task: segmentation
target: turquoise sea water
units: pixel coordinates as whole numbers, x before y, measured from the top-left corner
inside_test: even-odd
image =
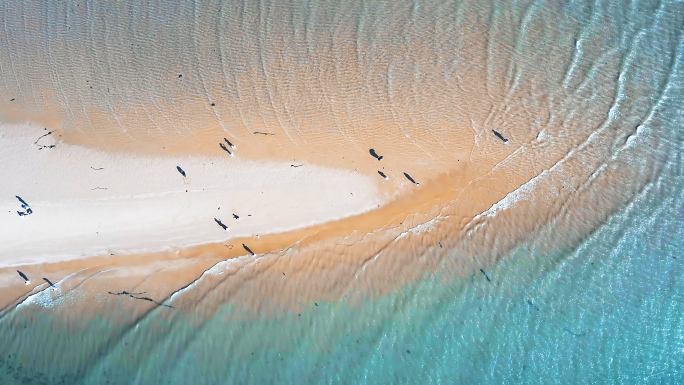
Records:
[[[636,2],[582,2],[521,4],[505,8],[533,18],[542,17],[531,8],[567,13],[585,28],[566,39],[575,41],[576,52],[567,56],[579,64],[617,56],[625,67],[611,79],[620,84],[612,118],[620,124],[632,124],[630,116],[642,117],[637,131],[653,139],[643,153],[657,164],[636,196],[578,243],[567,245],[557,227],[543,227],[484,273],[473,271],[464,278],[454,278],[443,272],[409,284],[394,293],[353,305],[343,300],[311,304],[302,310],[257,316],[243,314],[238,304],[226,303],[212,316],[188,316],[158,308],[139,320],[124,324],[101,316],[82,321],[66,307],[23,306],[3,313],[0,323],[0,384],[107,384],[332,383],[529,383],[684,384],[684,146],[684,4],[680,2]],[[579,83],[602,68],[560,63],[559,67],[569,69],[568,83]],[[608,31],[616,45],[595,46],[583,45],[594,32],[622,24],[623,30]],[[540,248],[537,241],[558,238],[556,249]],[[1,58],[6,90],[12,88],[6,75],[12,71]],[[4,2],[4,21],[14,18],[10,2]],[[415,1],[412,10],[419,16],[421,2]],[[493,6],[490,18],[503,17]],[[381,13],[372,19],[381,24]],[[393,13],[381,7],[373,11]]]

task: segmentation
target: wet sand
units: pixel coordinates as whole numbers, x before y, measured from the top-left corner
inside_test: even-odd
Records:
[[[549,228],[562,235],[565,244],[572,246],[632,196],[645,181],[641,177],[658,173],[624,165],[640,151],[631,145],[609,159],[599,156],[603,138],[614,134],[607,130],[584,143],[582,150],[560,159],[546,171],[528,178],[512,156],[483,173],[468,167],[422,180],[419,187],[395,177],[404,187],[384,204],[363,214],[281,233],[231,237],[224,241],[197,246],[175,247],[163,252],[139,254],[116,251],[116,255],[93,256],[61,262],[52,260],[18,266],[30,277],[51,276],[60,290],[49,297],[66,301],[82,298],[98,298],[97,304],[77,300],[69,305],[109,314],[111,301],[143,315],[157,304],[106,293],[111,292],[141,292],[159,302],[187,312],[211,312],[223,303],[236,303],[255,313],[277,312],[281,309],[295,310],[314,301],[334,301],[343,297],[352,301],[363,301],[391,291],[414,280],[434,274],[450,279],[476,274],[478,269],[490,267],[511,249]],[[1,308],[7,309],[48,286],[34,278],[35,285],[25,286],[17,276],[14,265],[0,270],[4,283]],[[558,237],[549,240],[549,250],[558,246]],[[257,255],[250,256],[241,244],[247,244]],[[201,278],[190,290],[176,291]],[[604,198],[595,205],[596,193]],[[651,163],[642,167],[658,167]]]
[[[88,268],[57,285],[76,286],[86,294],[145,291],[161,302],[219,262],[226,260],[196,286],[165,301],[178,309],[208,308],[233,300],[258,310],[268,306],[294,308],[306,301],[338,299],[350,292],[360,298],[377,295],[434,272],[455,278],[478,273],[532,236],[548,237],[549,245],[573,247],[656,175],[659,160],[642,155],[658,145],[659,122],[650,122],[648,130],[639,127],[651,117],[650,98],[657,98],[667,86],[666,72],[649,74],[654,80],[641,82],[643,66],[630,66],[644,57],[595,49],[615,42],[611,28],[582,30],[579,19],[552,12],[541,18],[531,9],[532,24],[521,30],[522,16],[510,15],[504,6],[495,29],[477,27],[493,10],[490,5],[464,4],[465,9],[429,3],[419,19],[403,8],[364,38],[356,21],[336,19],[339,9],[325,9],[314,16],[297,4],[259,7],[253,4],[236,4],[226,15],[211,9],[196,16],[178,13],[178,23],[143,23],[117,37],[141,43],[133,52],[108,40],[118,38],[77,15],[68,26],[57,23],[50,28],[76,38],[54,41],[50,52],[26,50],[24,39],[2,35],[12,56],[3,65],[8,81],[0,90],[0,116],[4,122],[38,121],[54,134],[59,146],[78,146],[132,159],[146,156],[168,159],[186,157],[194,162],[203,157],[227,157],[219,143],[226,137],[237,146],[230,161],[276,162],[293,173],[309,167],[335,168],[351,179],[368,181],[374,193],[360,197],[353,190],[298,198],[305,202],[353,202],[352,208],[264,231],[254,227],[227,242],[184,240],[161,252],[134,254],[143,244],[118,248],[114,256],[82,255],[65,263],[47,259],[18,266],[30,276],[52,272],[61,277]],[[26,296],[26,288],[17,276],[3,297],[8,305]],[[291,185],[294,198],[320,183],[314,175]],[[40,25],[40,16],[7,21],[7,25]],[[9,70],[14,62],[35,62],[19,76]],[[245,202],[257,203],[258,190],[244,187]],[[219,232],[214,212],[207,214],[206,229]],[[66,176],[58,183],[81,185],[80,179]],[[107,268],[117,268],[77,284],[88,276]],[[583,54],[578,54],[578,40],[556,36],[580,36]],[[380,161],[369,154],[371,147],[384,157]],[[186,17],[197,17],[198,24],[183,24]],[[240,246],[244,243],[257,254],[253,257]],[[113,16],[126,21],[127,14],[121,10]],[[455,25],[441,23],[453,13]],[[230,184],[221,184],[216,191],[230,190]],[[17,274],[8,265],[2,274]],[[409,183],[404,172],[421,184]],[[207,25],[217,30],[196,32]],[[160,234],[157,246],[169,239]],[[276,177],[290,178],[284,169]],[[78,31],[91,40],[84,44]],[[93,57],[108,52],[118,55]]]

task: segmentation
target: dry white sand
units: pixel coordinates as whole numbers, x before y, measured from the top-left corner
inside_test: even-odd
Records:
[[[339,170],[306,164],[300,167],[293,167],[288,163],[256,162],[240,158],[240,148],[235,149],[236,157],[155,157],[112,153],[59,143],[53,148],[39,148],[56,142],[50,134],[34,144],[37,138],[48,132],[41,127],[28,125],[2,125],[0,133],[0,267],[24,264],[51,262],[99,255],[160,250],[226,240],[232,238],[280,232],[321,223],[367,211],[383,203],[387,199],[375,189],[377,180],[345,170]],[[23,210],[15,195],[24,199],[34,211],[32,215],[21,217],[16,213]],[[230,228],[226,233],[213,221],[217,217]],[[184,179],[175,166],[180,166],[188,175]],[[240,221],[233,219],[233,213],[240,217]]]

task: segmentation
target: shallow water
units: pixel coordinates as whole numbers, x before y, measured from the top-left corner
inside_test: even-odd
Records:
[[[419,159],[424,169],[449,170],[461,158],[480,165],[479,177],[510,164],[499,203],[466,225],[451,217],[463,203],[458,200],[425,211],[436,219],[435,225],[405,237],[399,228],[386,248],[374,243],[366,253],[341,247],[321,250],[320,256],[351,251],[380,264],[425,258],[437,261],[418,276],[397,276],[392,290],[355,290],[364,279],[340,281],[349,293],[321,301],[309,293],[296,309],[268,297],[279,285],[240,277],[251,293],[240,293],[228,281],[204,277],[166,302],[178,309],[154,307],[135,320],[120,303],[74,290],[63,302],[37,299],[0,313],[0,383],[268,383],[272,382],[397,383],[680,383],[684,381],[684,279],[684,182],[682,178],[684,90],[684,4],[672,1],[533,3],[436,2],[250,3],[215,2],[205,7],[160,3],[107,5],[69,1],[64,4],[3,2],[0,64],[2,117],[58,121],[66,134],[93,146],[113,138],[142,151],[138,142],[169,135],[182,142],[219,130],[246,142],[253,131],[269,129],[288,138],[278,142],[322,146],[334,139],[345,144],[390,140],[409,161]],[[88,299],[109,310],[85,318],[70,305]],[[511,152],[503,152],[492,128],[510,138]]]
[[[29,383],[123,383],[191,383],[278,382],[393,383],[397,382],[538,383],[680,383],[684,378],[684,321],[680,315],[684,308],[684,257],[680,256],[684,237],[684,217],[671,215],[684,209],[681,154],[666,167],[660,179],[575,249],[537,256],[534,243],[521,246],[514,254],[486,272],[489,282],[480,271],[460,280],[424,279],[387,296],[350,306],[347,301],[312,304],[299,312],[287,311],[272,317],[241,317],[239,307],[227,303],[207,320],[178,314],[168,319],[166,309],[158,309],[140,321],[125,327],[100,318],[79,324],[79,315],[70,314],[68,325],[59,320],[69,308],[18,309],[2,319],[0,337],[6,353],[0,361],[3,383],[12,383],[15,375]]]

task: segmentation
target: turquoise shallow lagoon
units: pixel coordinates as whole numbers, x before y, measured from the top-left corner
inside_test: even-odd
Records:
[[[534,106],[515,106],[529,112],[531,129],[558,123],[564,140],[581,128],[590,141],[594,133],[617,132],[603,147],[611,161],[632,144],[643,147],[618,162],[604,161],[581,187],[590,186],[597,197],[610,186],[591,185],[606,168],[635,166],[634,195],[619,196],[620,208],[609,211],[598,226],[576,230],[572,210],[599,211],[613,196],[585,206],[574,204],[558,215],[560,223],[544,223],[482,270],[476,268],[461,275],[438,269],[387,294],[352,301],[342,298],[257,314],[230,299],[208,314],[155,307],[138,319],[128,319],[112,304],[112,316],[73,312],[68,303],[45,307],[30,303],[0,310],[0,384],[163,384],[318,383],[361,384],[394,383],[453,384],[684,384],[684,14],[684,3],[675,1],[495,3],[481,8],[474,2],[456,2],[449,7],[432,2],[415,1],[400,12],[384,3],[329,8],[327,16],[317,19],[318,2],[302,1],[288,17],[282,17],[277,6],[258,14],[264,30],[231,40],[223,27],[201,23],[202,9],[220,8],[221,1],[206,8],[177,9],[167,4],[112,5],[113,20],[134,19],[155,33],[168,32],[172,35],[158,46],[137,35],[130,52],[120,46],[132,37],[115,23],[90,31],[97,38],[88,43],[89,20],[105,17],[107,6],[80,11],[80,2],[68,2],[68,7],[46,8],[45,25],[22,25],[24,9],[4,0],[0,14],[11,42],[0,45],[9,55],[0,55],[1,96],[24,92],[23,106],[28,109],[40,104],[33,81],[54,64],[50,79],[68,126],[78,127],[89,108],[120,111],[130,104],[159,103],[163,121],[177,106],[171,95],[193,95],[199,106],[213,90],[235,100],[235,112],[252,100],[242,94],[281,90],[241,82],[251,56],[195,57],[192,52],[211,52],[207,37],[220,32],[226,41],[267,51],[253,42],[270,41],[268,32],[291,33],[293,41],[308,41],[311,46],[286,47],[287,64],[305,52],[327,49],[306,26],[347,15],[358,17],[355,44],[345,33],[339,40],[372,53],[385,47],[373,41],[374,36],[408,48],[406,56],[384,52],[379,57],[397,60],[390,65],[358,55],[357,62],[338,66],[341,79],[384,73],[377,82],[389,85],[384,108],[397,103],[420,110],[432,100],[400,96],[405,92],[419,94],[421,82],[441,85],[470,74],[504,73],[500,84],[488,83],[484,93],[511,89],[511,99],[538,93],[551,112],[546,120],[537,117]],[[467,54],[450,55],[447,49],[434,54],[440,71],[422,77],[418,57],[439,43],[430,36],[455,36],[469,27],[492,39],[483,63],[470,64]],[[157,88],[155,73],[176,55],[200,79],[226,63],[226,83],[198,83],[182,91]],[[568,22],[551,33],[537,35],[556,39],[534,45],[534,32],[517,41],[497,27],[515,25],[523,32],[550,14]],[[120,94],[110,100],[63,84],[75,84],[86,73],[99,81],[111,80]],[[392,40],[393,31],[379,31],[369,26],[402,26],[403,17],[435,28],[410,32],[411,38]],[[21,45],[42,40],[52,42],[39,49],[47,59],[34,69],[31,65],[33,53]],[[122,61],[152,69],[125,79],[115,61],[119,53]],[[559,44],[576,49],[571,53],[538,65],[546,48],[556,56]],[[249,16],[230,18],[229,33],[238,33]],[[483,119],[486,124],[515,114],[503,101],[499,117]],[[333,69],[336,59],[357,56],[330,48]],[[497,248],[496,234],[479,233],[488,245]],[[289,22],[283,32],[267,22],[273,18]],[[264,52],[262,71],[279,52]],[[336,87],[334,82],[321,86],[321,95]],[[191,22],[175,31],[170,21]],[[105,56],[116,64],[110,66],[96,64]],[[73,19],[75,33],[61,31]],[[463,87],[458,97],[467,100],[470,89]],[[336,31],[327,23],[319,35]],[[341,88],[340,94],[352,100],[351,91]],[[68,49],[78,50],[80,56],[67,56]],[[26,3],[31,13],[40,7]],[[442,9],[449,17],[434,17]],[[532,86],[510,87],[507,82]],[[329,39],[332,48],[341,41]]]

